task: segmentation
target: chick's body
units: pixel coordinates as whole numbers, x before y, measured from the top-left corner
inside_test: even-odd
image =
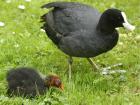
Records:
[[[47,88],[44,83],[44,81],[40,76],[34,69],[28,68],[19,68],[17,69],[13,69],[8,72],[7,77],[8,85],[8,89],[7,94],[10,95],[14,94],[17,95],[21,95],[26,96],[33,97],[40,94],[40,95],[44,93],[47,89]]]

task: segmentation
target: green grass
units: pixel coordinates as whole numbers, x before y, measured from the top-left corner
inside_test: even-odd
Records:
[[[140,105],[140,67],[140,0],[75,0],[77,1],[85,3],[92,6],[96,8],[102,12],[106,9],[111,7],[115,7],[124,11],[125,11],[130,22],[130,23],[135,24],[136,28],[134,32],[130,33],[121,29],[120,32],[120,38],[118,43],[116,47],[112,50],[95,58],[95,62],[102,67],[112,65],[118,63],[123,63],[123,66],[118,68],[127,70],[126,74],[118,74],[106,76],[100,75],[100,73],[93,73],[91,67],[85,59],[78,58],[74,58],[73,71],[71,83],[68,83],[67,77],[64,73],[68,66],[67,61],[67,56],[58,49],[45,34],[45,33],[40,31],[40,27],[41,25],[40,20],[40,16],[48,10],[41,10],[40,6],[54,0],[33,0],[29,3],[22,0],[12,0],[9,4],[5,2],[7,0],[0,0],[0,21],[4,22],[5,26],[0,28],[0,105],[22,105],[22,103],[25,105]],[[65,89],[63,92],[56,90],[53,93],[49,92],[45,95],[31,100],[19,97],[15,97],[9,98],[6,95],[6,89],[7,85],[6,78],[6,74],[9,69],[15,67],[20,67],[22,66],[33,67],[37,69],[44,74],[51,73],[55,73],[61,76],[64,83]],[[21,10],[16,7],[20,4],[26,5],[26,10]],[[124,80],[122,82],[121,77],[123,76]]]

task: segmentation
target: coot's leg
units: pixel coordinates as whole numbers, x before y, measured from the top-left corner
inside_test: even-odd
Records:
[[[99,67],[95,64],[91,58],[87,58],[87,59],[92,66],[93,70],[94,71],[100,70],[99,69]]]
[[[118,72],[119,73],[123,73],[127,71],[125,70],[120,70],[122,69],[116,70],[110,70],[113,68],[120,66],[122,66],[122,63],[114,64],[114,65],[103,68],[99,68],[93,61],[91,58],[87,58],[87,59],[92,66],[94,72],[95,71],[100,70],[101,74],[110,74]]]
[[[69,82],[71,79],[71,73],[73,60],[71,56],[69,56],[68,60],[69,70],[68,70]]]

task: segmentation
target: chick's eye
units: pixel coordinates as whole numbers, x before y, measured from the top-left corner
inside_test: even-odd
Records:
[[[62,82],[58,79],[56,80],[55,81],[56,85],[60,85],[61,83]]]

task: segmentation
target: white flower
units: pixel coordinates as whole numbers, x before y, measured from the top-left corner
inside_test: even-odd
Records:
[[[25,6],[23,5],[19,5],[18,8],[22,10],[26,9],[25,8]]]
[[[15,32],[12,32],[12,34],[15,34]]]
[[[11,0],[6,0],[6,3],[11,3]]]
[[[31,2],[31,0],[25,0],[25,2]]]
[[[19,47],[19,44],[15,44],[14,47],[17,48]]]
[[[0,39],[0,44],[4,43],[5,40],[4,39]]]
[[[5,23],[4,22],[0,22],[0,27],[6,26],[5,25]]]

